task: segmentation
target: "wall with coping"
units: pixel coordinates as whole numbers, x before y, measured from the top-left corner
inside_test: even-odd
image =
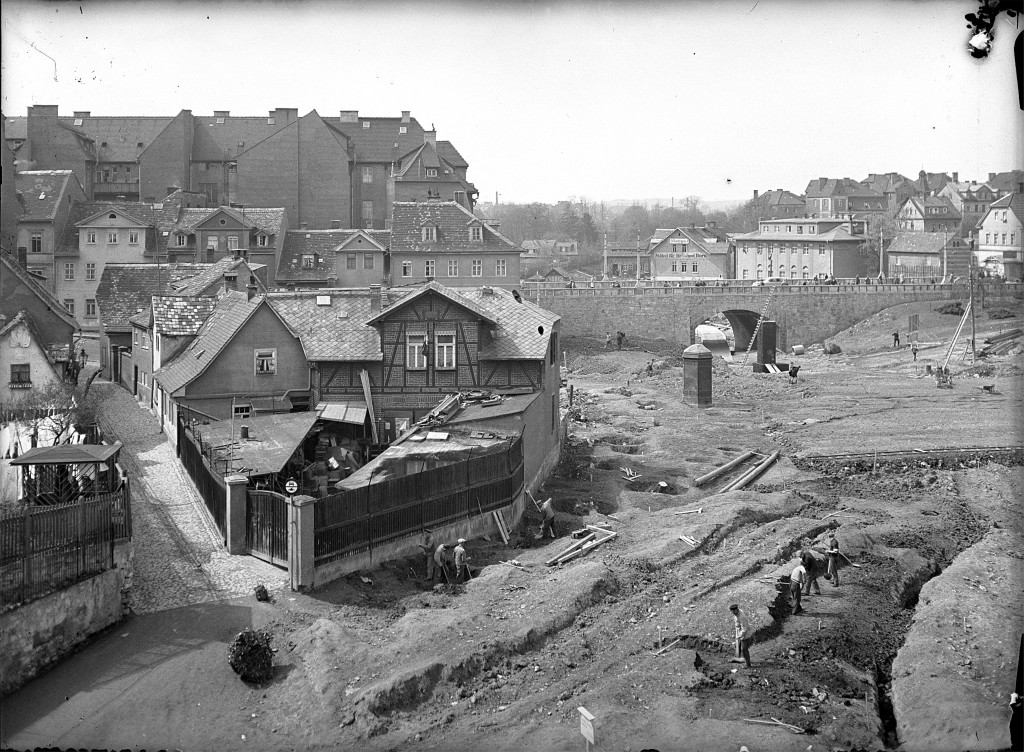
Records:
[[[133,554],[130,541],[116,545],[114,559],[115,567],[0,615],[0,695],[8,695],[66,656],[93,635],[123,619],[128,613],[128,590],[131,578]]]

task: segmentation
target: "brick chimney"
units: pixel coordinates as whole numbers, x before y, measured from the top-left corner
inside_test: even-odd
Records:
[[[330,222],[331,229],[341,229],[341,219],[332,219]]]
[[[224,273],[223,278],[223,289],[225,292],[239,289],[238,288],[237,282],[238,276],[237,271],[232,270]]]
[[[258,288],[256,284],[255,276],[250,275],[249,282],[247,286],[247,300],[251,301],[255,296],[257,292]]]
[[[957,183],[959,182],[959,175],[957,171],[952,172],[952,182]]]
[[[373,284],[369,286],[370,292],[371,313],[379,313],[381,310],[381,285],[377,284]]]
[[[756,189],[754,189],[753,192],[753,199],[757,199],[759,195],[759,191]]]
[[[424,131],[424,143],[432,146],[436,146],[436,130]]]
[[[90,111],[74,111],[73,117],[77,119],[82,118],[86,118],[90,117]]]
[[[401,112],[401,123],[406,124],[410,123],[410,111],[406,110]]]
[[[298,111],[297,108],[277,108],[272,115],[275,119],[275,125],[280,125],[290,123],[296,120]]]
[[[344,123],[358,123],[359,119],[359,110],[341,110],[339,116],[339,122]]]
[[[988,179],[989,183],[994,181],[996,177],[996,173],[992,172],[991,171],[988,175]]]

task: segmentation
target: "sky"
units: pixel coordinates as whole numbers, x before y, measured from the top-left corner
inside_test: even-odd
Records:
[[[551,202],[572,197],[602,200],[701,197],[705,200],[746,200],[754,190],[787,189],[799,194],[817,176],[864,178],[872,172],[958,171],[962,181],[1024,166],[1024,120],[1018,106],[1011,48],[1021,20],[999,19],[993,55],[981,62],[968,56],[966,13],[977,9],[976,1],[780,2],[774,0],[593,3],[379,2],[34,2],[7,0],[2,4],[0,100],[5,116],[24,115],[31,104],[57,104],[62,114],[85,109],[96,115],[173,115],[185,108],[204,116],[216,110],[257,116],[281,106],[333,116],[344,109],[370,116],[398,116],[404,109],[463,153],[482,201]]]

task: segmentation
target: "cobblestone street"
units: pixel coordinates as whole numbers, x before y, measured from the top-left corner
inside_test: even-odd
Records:
[[[285,571],[251,556],[230,556],[224,549],[219,535],[192,483],[178,461],[157,420],[124,389],[108,382],[97,381],[93,386],[102,398],[101,425],[109,440],[119,439],[124,446],[120,459],[131,477],[132,497],[134,564],[130,600],[132,611],[141,614],[251,594],[255,585],[263,582],[271,592],[287,587],[288,577]]]

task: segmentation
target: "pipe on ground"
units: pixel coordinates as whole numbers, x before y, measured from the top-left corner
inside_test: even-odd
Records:
[[[695,486],[700,486],[718,477],[755,454],[751,449],[727,463],[695,479]]]
[[[767,458],[731,484],[718,493],[723,493],[734,490],[739,490],[743,488],[760,476],[771,464],[777,460],[780,455],[780,450],[776,450]]]

